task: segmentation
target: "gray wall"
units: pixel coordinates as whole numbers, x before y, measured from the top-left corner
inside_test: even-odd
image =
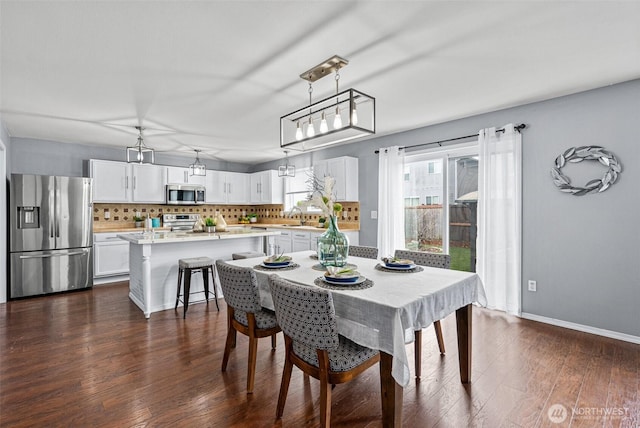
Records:
[[[108,148],[102,147],[25,138],[11,138],[11,159],[9,168],[12,173],[19,173],[49,175],[76,176],[89,176],[88,159],[99,159],[119,161],[126,161],[126,155],[125,148]],[[186,157],[157,153],[155,157],[155,164],[186,167],[195,160],[195,156]],[[243,164],[210,160],[201,157],[202,162],[210,169],[243,172],[247,172],[250,167]]]
[[[528,127],[523,132],[523,285],[529,279],[537,280],[537,292],[530,292],[523,286],[522,312],[640,337],[640,310],[636,307],[640,301],[640,230],[638,223],[640,204],[640,137],[634,126],[640,118],[640,79],[628,82],[573,95],[494,112],[338,147],[319,152],[290,157],[293,164],[303,166],[315,160],[347,155],[359,157],[359,191],[362,215],[360,241],[362,245],[376,245],[377,221],[370,219],[370,210],[377,210],[377,183],[378,159],[374,149],[395,145],[410,145],[476,133],[478,129],[510,123],[525,123]],[[622,163],[623,171],[616,184],[603,193],[578,197],[561,193],[551,182],[549,172],[555,158],[567,148],[582,145],[601,145],[616,155]],[[584,163],[566,167],[565,172],[579,185],[601,176],[603,169]],[[277,167],[278,161],[253,167],[257,170]]]

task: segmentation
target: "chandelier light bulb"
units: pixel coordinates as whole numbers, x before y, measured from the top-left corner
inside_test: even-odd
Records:
[[[309,121],[307,128],[306,136],[309,138],[311,138],[315,136],[315,131],[314,126],[312,120],[312,116],[311,118],[310,116]]]
[[[141,162],[143,159],[143,155],[141,150],[139,149],[138,148],[137,158],[138,162]]]
[[[342,128],[342,121],[339,109],[340,108],[336,107],[336,112],[333,124],[333,128],[335,129],[339,129]]]
[[[329,129],[328,128],[327,122],[326,120],[325,113],[323,110],[320,126],[320,132],[323,134],[327,133]]]
[[[300,141],[303,137],[302,129],[301,128],[300,123],[298,120],[297,124],[295,137],[297,141]]]
[[[352,117],[352,125],[357,125],[358,121],[358,117],[355,103],[353,104]]]

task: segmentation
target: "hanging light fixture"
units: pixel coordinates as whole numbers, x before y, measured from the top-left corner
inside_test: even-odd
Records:
[[[135,126],[139,133],[138,139],[136,145],[127,147],[126,149],[127,159],[127,163],[141,163],[139,164],[147,163],[154,164],[154,150],[146,146],[143,140],[142,131],[145,129],[140,126]]]
[[[281,177],[294,177],[295,175],[295,166],[288,163],[288,151],[286,150],[284,151],[285,155],[285,164],[278,167],[278,176]]]
[[[332,145],[344,143],[357,138],[375,134],[375,98],[354,89],[349,89],[339,92],[340,69],[348,64],[347,60],[335,55],[322,63],[301,74],[300,78],[309,81],[309,105],[301,108],[280,118],[280,147],[285,148],[304,151],[313,150]],[[335,72],[336,94],[319,101],[312,103],[312,83],[334,72]],[[315,131],[314,122],[319,123],[319,133]],[[302,128],[306,125],[306,130]]]
[[[190,165],[189,166],[189,175],[192,176],[206,176],[206,166],[200,162],[199,155],[199,153],[202,151],[198,149],[195,149],[196,154],[196,158],[194,163]]]

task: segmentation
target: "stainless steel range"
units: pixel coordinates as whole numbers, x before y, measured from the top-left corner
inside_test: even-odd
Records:
[[[163,214],[163,227],[170,227],[172,231],[178,230],[182,230],[191,231],[198,220],[200,216],[199,214]]]

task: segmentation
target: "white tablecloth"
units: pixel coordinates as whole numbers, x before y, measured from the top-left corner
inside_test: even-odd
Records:
[[[374,282],[373,287],[362,290],[331,290],[337,317],[339,333],[361,345],[380,350],[393,356],[392,374],[399,385],[406,386],[410,381],[411,377],[405,344],[413,341],[415,330],[419,330],[471,303],[487,304],[483,286],[477,274],[452,270],[424,267],[424,271],[412,273],[378,271],[374,266],[381,262],[372,259],[349,257],[348,262],[356,264],[360,273]],[[268,272],[256,270],[260,291],[261,303],[264,307],[274,309],[268,284],[268,276],[272,273],[296,283],[313,286],[314,279],[323,275],[311,267],[319,262],[309,257],[316,252],[304,251],[289,254],[301,268],[290,270],[273,270]],[[252,267],[261,263],[263,258],[234,260],[230,263],[240,266]]]

